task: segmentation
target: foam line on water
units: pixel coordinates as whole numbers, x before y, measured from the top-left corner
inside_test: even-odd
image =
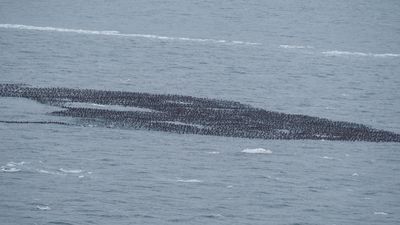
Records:
[[[350,56],[369,57],[376,57],[380,58],[391,57],[399,57],[400,55],[400,54],[390,53],[372,53],[356,52],[342,51],[336,50],[332,50],[334,51],[325,51],[321,53],[327,56]]]
[[[190,183],[202,183],[203,181],[202,180],[194,179],[178,179],[177,182]]]
[[[253,149],[247,148],[241,151],[242,153],[257,154],[271,154],[272,152],[271,150],[262,148],[255,148]]]
[[[66,169],[60,168],[59,171],[66,173],[81,173],[82,171],[83,170],[77,169]]]
[[[47,27],[36,26],[17,24],[0,24],[0,28],[9,29],[16,29],[27,30],[42,31],[59,32],[74,33],[92,35],[98,35],[117,36],[122,37],[141,38],[161,40],[174,41],[200,42],[209,43],[221,44],[244,45],[260,45],[261,43],[241,41],[235,41],[212,39],[191,38],[187,37],[173,37],[156,35],[148,34],[129,34],[121,33],[118,31],[99,31],[93,30],[75,29],[65,28],[51,27],[45,26]]]
[[[310,49],[314,48],[313,46],[309,46],[297,45],[289,45],[283,44],[285,45],[279,45],[280,48],[291,49]]]

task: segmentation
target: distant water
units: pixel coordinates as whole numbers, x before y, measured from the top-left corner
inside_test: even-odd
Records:
[[[5,0],[0,2],[0,83],[25,83],[33,86],[87,88],[177,94],[233,100],[274,111],[302,114],[365,124],[377,128],[400,132],[400,30],[400,1],[392,1],[287,1],[129,1],[125,0],[109,1],[19,1]],[[65,126],[54,124],[0,124],[0,224],[252,224],[398,224],[400,220],[400,144],[394,143],[260,140],[189,135],[89,126]],[[0,98],[0,120],[37,121],[46,120],[67,122],[71,119],[46,115],[57,108],[24,99]]]

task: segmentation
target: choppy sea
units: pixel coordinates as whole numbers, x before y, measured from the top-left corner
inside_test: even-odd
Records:
[[[270,1],[258,0],[185,1],[159,0],[116,1],[86,0],[67,1],[57,0],[26,1],[2,0],[0,4],[0,83],[22,83],[36,87],[69,87],[185,95],[232,100],[273,111],[322,117],[330,119],[353,122],[400,133],[400,1],[345,0],[331,1],[303,0]],[[0,129],[0,225],[141,224],[352,224],[400,224],[400,143],[373,143],[365,142],[264,140],[177,134],[142,130],[109,128],[94,126],[65,126],[54,124],[1,124]],[[25,99],[0,98],[0,120],[43,120],[56,118],[47,114],[56,108]],[[57,117],[61,122],[71,119]]]

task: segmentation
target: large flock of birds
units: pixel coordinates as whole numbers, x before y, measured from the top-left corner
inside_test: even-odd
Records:
[[[119,127],[171,132],[186,134],[194,134],[249,138],[274,139],[302,139],[325,140],[360,141],[383,142],[400,142],[400,134],[387,131],[374,129],[361,124],[331,120],[303,115],[296,115],[269,111],[233,101],[220,100],[177,95],[150,94],[146,93],[63,88],[47,88],[31,87],[20,84],[0,84],[0,97],[15,97],[31,99],[41,103],[60,107],[59,111],[52,112],[53,115],[77,118],[84,124],[93,124],[110,127]],[[1,123],[35,123],[69,125],[63,122],[39,121],[8,121],[0,119]],[[116,110],[111,106],[117,106],[124,108]],[[103,108],[90,106],[103,106]]]

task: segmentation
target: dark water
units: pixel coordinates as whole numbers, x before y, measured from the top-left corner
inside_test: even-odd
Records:
[[[48,1],[4,1],[0,1],[0,83],[24,83],[36,86],[87,88],[179,94],[233,100],[274,111],[303,114],[365,124],[400,133],[400,28],[400,1],[238,1]],[[185,135],[138,130],[35,124],[0,124],[0,224],[284,224],[398,224],[400,220],[400,147],[398,143],[334,142],[328,141],[279,141]],[[57,109],[25,99],[0,98],[0,120],[70,120],[45,114]],[[255,155],[241,150],[256,148],[272,150]]]

